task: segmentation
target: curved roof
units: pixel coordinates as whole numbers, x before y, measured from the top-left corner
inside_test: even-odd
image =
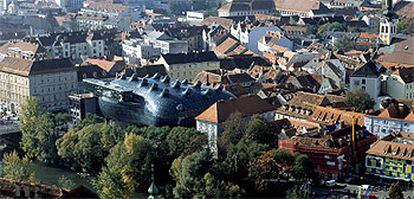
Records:
[[[101,87],[107,90],[112,90],[121,93],[127,93],[134,98],[144,101],[145,107],[140,107],[142,108],[158,121],[171,121],[170,124],[180,119],[192,119],[216,102],[220,100],[233,98],[234,96],[228,92],[223,91],[221,87],[217,88],[203,87],[199,81],[193,84],[188,83],[185,80],[181,82],[177,81],[171,81],[168,76],[161,77],[160,75],[156,74],[154,76],[141,78],[134,75],[130,77],[123,77],[113,80],[110,82],[105,82],[94,79],[84,79],[85,82]]]

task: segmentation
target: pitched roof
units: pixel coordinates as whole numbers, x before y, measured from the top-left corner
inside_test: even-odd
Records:
[[[26,57],[31,58],[38,52],[39,46],[38,44],[22,41],[18,41],[14,42],[9,42],[1,46],[0,47],[0,53],[7,55],[16,53],[20,55],[22,55],[26,53]]]
[[[376,63],[375,63],[371,60],[369,61],[355,70],[355,72],[350,76],[357,77],[378,77],[380,76],[379,69]]]
[[[410,68],[402,67],[399,68],[393,73],[399,75],[406,84],[409,84],[414,82],[414,67]]]
[[[229,35],[221,42],[214,48],[214,52],[219,56],[225,56],[223,57],[230,56],[249,55],[253,55],[253,52],[250,51],[240,43],[237,39],[230,35]]]
[[[122,66],[122,62],[120,61],[113,60],[109,60],[93,58],[89,58],[83,62],[82,65],[88,64],[95,65],[99,67],[107,72],[109,72],[113,70],[114,69],[118,71],[121,70]]]
[[[242,114],[244,116],[251,116],[255,114],[259,114],[275,110],[275,107],[270,104],[265,100],[261,99],[258,95],[250,95],[246,96],[243,96],[235,99],[231,99],[226,101],[219,101],[215,103],[194,119],[198,120],[216,123],[220,123],[226,121],[230,116],[232,114],[237,112]]]
[[[328,13],[330,12],[330,10],[320,2],[315,0],[301,0],[299,4],[296,0],[274,0],[276,8],[276,10],[285,10],[297,12],[309,12],[313,11],[319,14]]]
[[[379,57],[378,58],[378,62],[379,62],[383,65],[395,66],[399,66],[414,67],[414,38],[410,38],[408,39],[395,44],[393,51],[389,53],[385,53]]]
[[[380,141],[375,142],[371,147],[366,153],[370,155],[374,155],[384,157],[388,157],[393,159],[397,159],[414,161],[414,145],[395,142],[382,140],[378,140]]]
[[[162,55],[162,56],[169,65],[176,64],[193,63],[204,62],[219,61],[217,57],[213,51],[208,51],[210,52],[190,53],[168,54]]]
[[[72,62],[68,59],[62,59],[40,60],[29,60],[20,58],[10,57],[5,57],[0,63],[0,71],[17,75],[23,76],[27,76],[31,75],[48,73],[61,72],[67,71],[76,70]]]

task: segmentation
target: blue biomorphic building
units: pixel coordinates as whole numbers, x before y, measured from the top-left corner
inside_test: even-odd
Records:
[[[181,82],[177,81],[171,81],[168,76],[162,77],[156,73],[154,76],[141,78],[134,75],[127,77],[124,76],[110,81],[106,81],[94,79],[84,79],[85,86],[98,97],[99,108],[104,117],[126,123],[133,123],[139,125],[155,125],[159,126],[166,125],[181,125],[186,126],[195,125],[194,117],[199,114],[214,103],[220,100],[230,99],[234,96],[228,92],[223,90],[221,86],[217,88],[211,88],[202,86],[200,82],[190,84],[185,80]]]

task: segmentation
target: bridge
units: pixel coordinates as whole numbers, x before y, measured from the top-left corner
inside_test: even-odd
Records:
[[[0,135],[4,135],[16,133],[19,133],[20,131],[18,127],[19,127],[19,122],[13,121],[0,121]]]

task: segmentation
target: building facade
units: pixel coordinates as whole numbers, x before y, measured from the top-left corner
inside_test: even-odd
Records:
[[[192,53],[188,53],[170,54],[162,55],[160,59],[155,63],[164,65],[168,75],[173,79],[182,80],[186,80],[190,81],[197,76],[196,75],[202,71],[207,70],[216,70],[220,68],[220,62],[214,52],[210,51],[208,52]]]
[[[372,146],[367,152],[366,161],[365,159],[366,174],[388,179],[409,181],[414,182],[414,140],[404,132],[398,132],[397,135],[390,135],[381,140],[375,142]]]
[[[372,99],[376,100],[379,95],[381,91],[381,82],[379,70],[380,70],[378,65],[372,61],[370,61],[365,64],[355,70],[355,71],[350,77],[350,85],[349,89],[350,91],[354,91],[360,89],[361,89],[368,93]]]
[[[8,105],[13,111],[17,112],[19,107],[27,97],[36,97],[38,100],[41,108],[47,110],[67,110],[69,106],[68,94],[77,90],[77,75],[76,70],[71,61],[67,59],[51,60],[40,60],[36,61],[30,60],[25,60],[20,58],[6,57],[0,63],[0,101]]]
[[[388,77],[386,82],[387,86],[386,93],[392,97],[392,98],[396,98],[403,99],[403,98],[410,99],[414,99],[414,68],[399,68]]]

